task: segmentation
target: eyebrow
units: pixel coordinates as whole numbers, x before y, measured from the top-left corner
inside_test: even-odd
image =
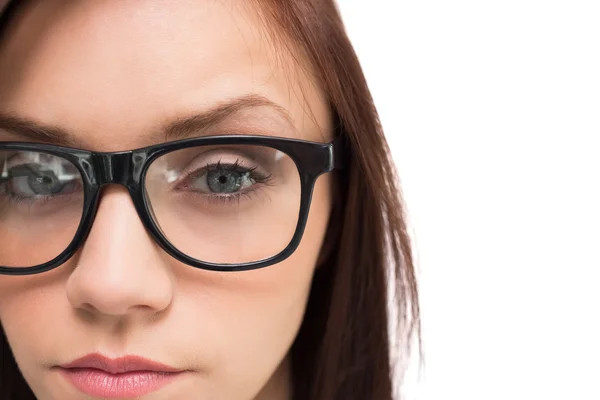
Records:
[[[180,118],[169,122],[159,130],[160,135],[150,135],[151,142],[157,142],[182,139],[199,135],[205,130],[225,120],[232,115],[243,110],[260,107],[267,107],[273,110],[293,126],[292,118],[286,109],[261,95],[251,94],[222,102],[207,110],[189,117]],[[4,131],[27,139],[36,142],[49,143],[66,146],[75,146],[79,141],[74,133],[64,128],[55,126],[45,125],[29,119],[0,112],[0,132]]]
[[[4,131],[11,134],[17,135],[30,140],[40,142],[57,144],[58,145],[71,145],[76,142],[73,136],[67,131],[58,127],[43,125],[28,119],[14,116],[4,113],[0,113],[0,132]]]

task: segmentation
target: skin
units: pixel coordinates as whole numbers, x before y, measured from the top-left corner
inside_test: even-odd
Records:
[[[119,185],[106,188],[89,238],[71,261],[51,271],[33,276],[0,276],[0,320],[21,371],[39,400],[88,398],[73,387],[54,367],[93,352],[113,358],[134,354],[188,371],[174,382],[143,399],[277,400],[290,398],[289,350],[303,319],[309,288],[325,233],[331,205],[330,180],[326,174],[317,180],[306,231],[298,250],[287,260],[263,269],[237,273],[212,272],[190,268],[165,254],[145,231],[126,190]],[[332,139],[328,106],[322,91],[289,54],[268,40],[264,21],[253,6],[239,1],[175,1],[169,0],[71,1],[33,1],[12,27],[0,48],[0,112],[68,130],[78,147],[96,151],[128,150],[155,143],[160,127],[177,118],[185,118],[207,110],[224,101],[241,96],[260,95],[281,107],[287,116],[269,106],[254,106],[238,111],[198,135],[241,133],[289,137],[324,142]],[[0,140],[27,140],[9,132],[0,130]]]

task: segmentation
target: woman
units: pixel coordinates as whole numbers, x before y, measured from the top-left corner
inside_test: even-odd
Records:
[[[405,344],[418,329],[417,291],[396,177],[368,88],[332,0],[259,1],[38,1],[12,2],[3,14],[0,48],[0,315],[3,331],[1,343],[0,399],[66,399],[101,398],[267,400],[391,400],[394,392],[389,348],[390,330],[398,329]],[[394,280],[397,318],[389,325],[387,287]]]

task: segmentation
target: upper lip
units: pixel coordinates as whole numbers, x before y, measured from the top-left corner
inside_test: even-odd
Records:
[[[137,356],[126,356],[115,359],[111,359],[99,354],[90,354],[66,364],[60,366],[61,368],[70,369],[95,369],[104,371],[111,374],[119,374],[131,372],[149,371],[156,372],[181,372],[182,370],[174,368],[164,364]]]

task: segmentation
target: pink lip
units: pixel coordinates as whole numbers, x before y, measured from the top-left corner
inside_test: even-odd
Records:
[[[90,396],[109,398],[119,398],[138,397],[155,391],[163,387],[185,372],[163,364],[135,356],[128,356],[112,360],[98,354],[91,354],[59,367],[61,372],[77,389]]]

